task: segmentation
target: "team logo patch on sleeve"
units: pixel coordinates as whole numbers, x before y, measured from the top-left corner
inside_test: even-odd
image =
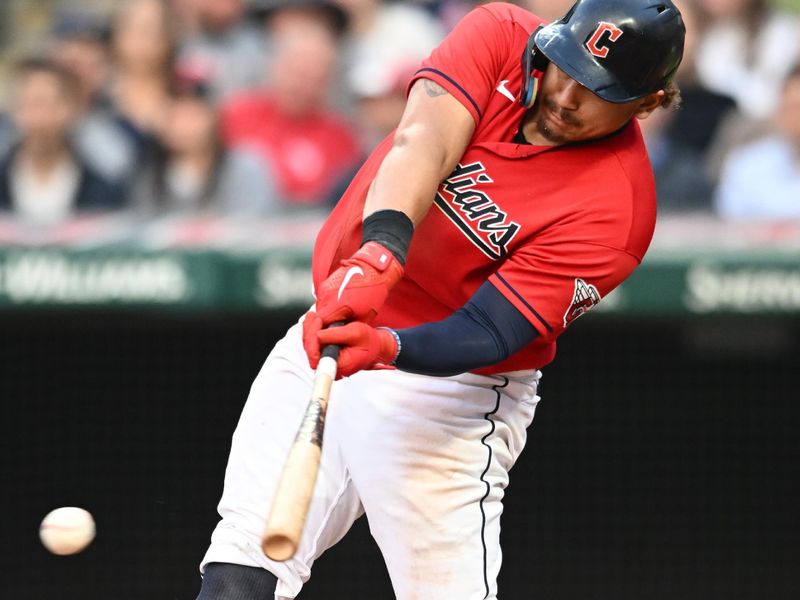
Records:
[[[572,301],[564,316],[564,326],[566,327],[576,319],[587,312],[602,299],[596,287],[592,284],[588,284],[580,278],[575,278],[575,288]]]

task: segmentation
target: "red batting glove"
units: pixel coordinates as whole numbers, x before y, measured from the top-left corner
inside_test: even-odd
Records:
[[[317,332],[335,322],[356,320],[366,322],[371,322],[388,295],[389,290],[399,281],[403,274],[403,267],[393,254],[379,243],[372,241],[366,243],[350,258],[341,262],[341,266],[330,275],[318,288],[315,311],[307,313],[303,323],[303,343],[310,363],[314,369],[319,359],[319,343],[316,336]]]
[[[352,257],[341,262],[340,266],[317,289],[316,306],[315,311],[322,320],[322,326],[326,327],[334,322],[355,320],[367,322],[371,322],[377,314],[377,310],[385,301],[389,291],[402,277],[404,269],[393,253],[377,242],[371,241],[363,245]]]
[[[322,328],[322,320],[317,313],[313,311],[308,311],[305,316],[303,323],[302,340],[305,351],[312,369],[316,369],[320,359],[321,347],[317,335]]]
[[[340,345],[340,351],[337,363],[337,378],[349,376],[361,370],[367,370],[389,366],[395,359],[398,353],[398,345],[394,335],[386,329],[378,329],[361,322],[352,322],[342,326],[320,330],[316,335],[319,346]],[[316,362],[312,361],[312,367],[316,368],[319,358],[317,354]]]

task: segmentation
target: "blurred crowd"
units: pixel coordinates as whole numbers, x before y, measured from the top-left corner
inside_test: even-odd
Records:
[[[403,111],[406,83],[420,62],[475,2],[464,0],[119,0],[106,10],[78,1],[54,1],[46,36],[35,53],[14,58],[5,85],[7,98],[0,113],[0,212],[28,224],[53,224],[84,211],[129,211],[145,216],[176,214],[266,217],[333,206],[366,156],[396,125]],[[655,173],[661,212],[700,211],[727,219],[800,219],[800,20],[797,13],[762,0],[678,0],[688,28],[685,57],[677,77],[683,100],[678,111],[658,111],[641,123]],[[531,0],[518,2],[549,21],[563,15],[572,0]]]

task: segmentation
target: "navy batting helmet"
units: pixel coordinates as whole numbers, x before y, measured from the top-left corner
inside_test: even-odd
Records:
[[[682,58],[685,29],[680,13],[671,0],[578,0],[563,17],[536,30],[529,40],[523,59],[523,66],[529,77],[521,98],[523,104],[532,104],[535,87],[531,71],[538,68],[542,70],[548,60],[579,83],[607,101],[621,103],[640,98],[665,87],[672,78]]]

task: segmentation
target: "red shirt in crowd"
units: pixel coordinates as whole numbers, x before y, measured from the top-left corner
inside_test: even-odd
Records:
[[[600,140],[556,146],[535,146],[514,142],[525,110],[518,101],[522,80],[520,60],[529,36],[542,21],[524,9],[508,4],[493,4],[477,8],[467,15],[425,62],[411,81],[427,77],[445,88],[471,112],[477,128],[456,170],[440,185],[431,210],[416,228],[409,251],[405,274],[377,315],[375,325],[402,328],[444,319],[462,306],[488,280],[525,316],[540,334],[533,343],[499,364],[479,371],[485,374],[543,367],[554,358],[556,339],[574,319],[583,314],[631,274],[642,259],[653,234],[656,212],[654,178],[636,120],[615,133]],[[391,144],[391,135],[368,159],[320,232],[314,252],[313,274],[315,286],[360,246],[362,213],[368,188]]]
[[[222,129],[224,141],[230,146],[245,146],[257,152],[263,159],[269,171],[276,177],[278,190],[287,201],[300,204],[318,204],[325,201],[332,187],[361,157],[359,144],[355,133],[344,119],[332,113],[321,111],[299,117],[285,113],[263,92],[250,92],[231,99],[222,109]]]

